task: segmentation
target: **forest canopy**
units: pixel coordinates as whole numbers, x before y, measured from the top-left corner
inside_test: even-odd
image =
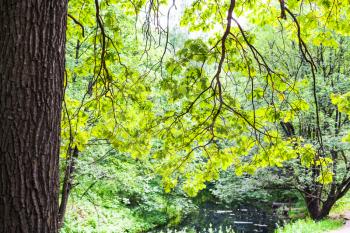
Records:
[[[333,63],[337,56],[349,56],[343,50],[348,41],[347,15],[350,9],[345,2],[332,1],[249,1],[243,2],[227,1],[159,2],[127,1],[123,2],[105,1],[90,3],[75,0],[69,4],[65,108],[62,125],[63,133],[62,156],[67,156],[65,152],[76,145],[80,152],[92,141],[106,140],[118,151],[124,151],[139,159],[147,158],[155,161],[154,169],[162,175],[165,189],[169,191],[177,185],[179,180],[188,194],[193,195],[205,187],[205,182],[218,178],[220,171],[234,165],[237,176],[246,173],[252,174],[256,169],[269,166],[282,166],[285,160],[298,159],[304,168],[316,167],[320,170],[314,179],[323,184],[332,183],[332,159],[330,153],[336,145],[328,145],[327,136],[336,131],[341,145],[341,135],[345,136],[346,130],[328,111],[334,111],[346,113],[346,104],[340,100],[346,98],[346,86],[337,84],[346,83],[347,64],[333,64],[326,68],[326,63]],[[174,16],[180,18],[181,31],[172,20]],[[340,126],[330,130],[329,120],[335,121]],[[181,5],[182,15],[177,12],[177,5]],[[324,106],[324,101],[333,103]]]

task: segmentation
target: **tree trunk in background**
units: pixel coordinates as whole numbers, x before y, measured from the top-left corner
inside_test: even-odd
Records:
[[[58,233],[58,211],[59,173],[58,164],[59,160],[61,105],[63,94],[66,19],[67,9],[67,0],[0,0],[0,233]]]
[[[314,197],[307,197],[305,198],[307,207],[310,217],[314,220],[320,220],[328,216],[331,209],[334,205],[338,199],[339,198],[335,196],[331,196],[333,197],[327,199],[324,203],[321,204],[320,198],[322,197],[320,196],[316,196]]]

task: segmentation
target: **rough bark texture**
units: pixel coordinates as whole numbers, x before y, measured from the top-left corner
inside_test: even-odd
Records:
[[[66,16],[67,12],[67,0],[0,0],[0,233],[39,233],[43,232],[54,233],[58,232],[58,211],[59,173],[58,169],[59,155],[59,144],[61,109],[63,90]]]

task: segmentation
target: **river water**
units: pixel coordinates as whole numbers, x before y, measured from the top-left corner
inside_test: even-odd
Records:
[[[236,233],[253,233],[257,232],[264,233],[273,233],[277,226],[281,224],[282,220],[273,213],[272,208],[268,208],[267,206],[258,208],[253,206],[243,205],[235,208],[209,203],[200,207],[198,212],[195,214],[186,218],[176,229],[177,232],[216,233],[230,233],[234,231]],[[163,229],[156,232],[172,232],[170,229]]]

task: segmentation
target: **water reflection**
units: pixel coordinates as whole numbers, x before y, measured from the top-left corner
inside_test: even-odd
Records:
[[[232,233],[233,231],[236,233],[253,233],[257,232],[262,233],[273,233],[278,224],[281,224],[281,219],[274,214],[272,208],[264,207],[259,208],[250,206],[242,206],[234,208],[225,207],[221,205],[211,204],[206,204],[200,208],[197,214],[191,216],[184,220],[182,224],[175,229],[179,232],[219,233]]]

